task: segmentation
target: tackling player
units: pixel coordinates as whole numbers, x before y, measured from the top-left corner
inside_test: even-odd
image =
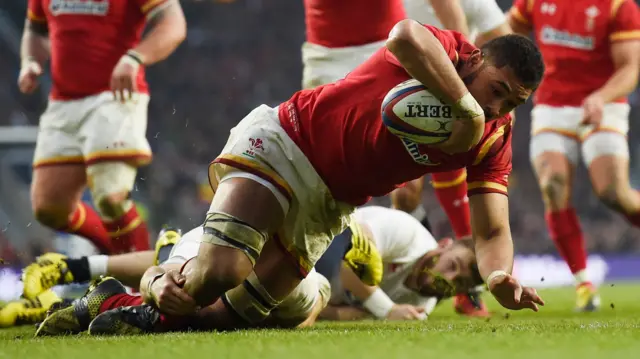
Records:
[[[547,224],[550,235],[572,272],[577,283],[577,309],[583,311],[596,310],[599,305],[599,297],[586,272],[587,258],[584,240],[577,214],[571,203],[572,183],[576,165],[581,158],[587,167],[594,191],[604,204],[624,215],[633,226],[640,227],[640,193],[631,188],[629,181],[629,152],[626,137],[629,127],[628,117],[630,108],[625,98],[637,87],[640,64],[640,9],[632,0],[599,0],[588,2],[577,2],[517,0],[509,13],[509,22],[516,32],[527,34],[532,30],[541,50],[547,69],[536,95],[532,118],[530,154],[545,203]]]
[[[375,245],[383,262],[383,277],[378,287],[365,284],[351,268],[341,265],[340,256],[352,241],[350,237],[360,235],[347,231],[334,239],[328,249],[316,265],[316,270],[331,281],[332,297],[329,305],[321,314],[321,318],[333,320],[351,320],[364,318],[371,314],[378,319],[401,320],[423,320],[431,313],[438,301],[482,284],[482,279],[478,271],[471,238],[467,238],[457,241],[446,239],[437,243],[430,233],[412,216],[404,212],[384,207],[372,206],[357,209],[354,214],[355,219],[365,233]]]
[[[28,11],[21,48],[22,65],[18,81],[22,93],[31,93],[36,89],[45,64],[50,56],[53,86],[46,111],[41,115],[33,165],[32,204],[35,217],[46,226],[89,238],[102,252],[115,253],[149,249],[149,240],[146,226],[129,197],[134,184],[137,167],[151,161],[151,151],[146,139],[148,91],[143,68],[167,58],[186,36],[186,24],[179,2],[174,0],[89,1],[54,0],[29,0]],[[88,184],[97,212],[90,206],[80,201],[81,194]],[[141,36],[146,23],[149,32]]]
[[[488,41],[497,37],[511,33],[506,17],[495,1],[479,0],[404,0],[405,8],[409,17],[422,23],[458,31],[469,36],[479,48]],[[466,172],[463,168],[457,171],[431,174],[431,181],[436,197],[447,215],[456,238],[463,238],[471,235],[471,228],[469,206],[467,195]],[[425,178],[421,177],[392,192],[391,197],[393,207],[410,213],[420,221],[426,221],[426,211],[422,204],[422,197]],[[489,313],[475,290],[470,293],[456,296],[454,303],[455,310],[460,313],[475,316],[488,316]],[[460,12],[464,16],[454,16]]]

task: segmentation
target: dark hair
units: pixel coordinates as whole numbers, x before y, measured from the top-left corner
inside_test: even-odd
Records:
[[[473,254],[474,258],[469,267],[471,271],[471,277],[474,286],[476,286],[484,284],[484,281],[479,271],[475,254],[475,243],[471,236],[467,236],[469,237],[464,237],[459,239],[454,242],[454,245],[458,245],[470,250]]]
[[[545,69],[541,53],[536,45],[528,38],[524,36],[516,34],[510,34],[492,39],[483,45],[481,49],[483,56],[495,66],[499,68],[506,66],[510,67],[514,72],[515,76],[522,82],[524,86],[530,89],[535,89],[540,82],[544,73]]]

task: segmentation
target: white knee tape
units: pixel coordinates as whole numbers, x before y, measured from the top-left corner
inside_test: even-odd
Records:
[[[626,137],[622,134],[614,132],[598,132],[592,134],[585,139],[582,144],[582,153],[583,159],[586,165],[589,166],[593,160],[601,156],[607,156],[611,155],[623,158],[629,158],[629,152],[628,143]]]
[[[125,163],[119,162],[107,162],[105,163],[99,163],[91,165],[87,168],[87,172],[88,182],[93,201],[97,206],[99,212],[101,200],[110,195],[125,192],[131,192],[134,186],[137,171],[136,168]]]
[[[530,145],[530,159],[533,161],[544,152],[552,152],[561,153],[565,155],[572,164],[577,164],[580,153],[579,140],[556,133],[550,132],[544,132],[535,135],[531,138]]]

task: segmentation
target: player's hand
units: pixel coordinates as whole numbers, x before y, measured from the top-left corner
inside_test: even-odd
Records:
[[[174,315],[180,315],[193,314],[198,309],[195,300],[188,295],[183,289],[186,279],[186,277],[177,271],[171,270],[154,282],[151,286],[151,295],[157,308],[164,313]]]
[[[484,133],[485,125],[485,118],[483,114],[472,119],[458,120],[453,121],[452,131],[450,137],[445,141],[439,144],[429,145],[432,147],[449,154],[453,154],[466,152],[470,150],[479,143]]]
[[[592,125],[598,127],[602,121],[603,115],[604,105],[604,101],[601,96],[595,93],[586,98],[582,103],[583,113],[583,118],[581,124],[586,125]]]
[[[395,304],[387,316],[386,320],[423,320],[427,318],[424,308],[418,307],[412,305],[404,304]]]
[[[124,54],[120,59],[113,70],[110,83],[110,87],[115,100],[118,101],[124,102],[133,98],[133,93],[137,92],[137,77],[140,65],[141,64],[128,54]]]
[[[26,94],[30,94],[34,92],[37,88],[39,83],[38,78],[42,73],[42,68],[38,62],[34,60],[30,59],[31,60],[25,60],[22,66],[19,74],[18,83],[19,89],[22,93]]]
[[[544,306],[544,302],[533,287],[522,287],[516,278],[508,274],[504,274],[493,278],[490,283],[487,283],[490,291],[499,303],[505,308],[513,310],[530,309],[537,312],[539,310],[538,305]]]

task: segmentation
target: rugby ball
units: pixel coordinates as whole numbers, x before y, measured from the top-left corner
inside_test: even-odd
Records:
[[[421,144],[437,144],[445,141],[450,137],[453,122],[455,118],[450,105],[445,104],[429,92],[426,86],[414,79],[410,79],[401,83],[390,90],[382,101],[382,120],[389,131],[399,137]]]

